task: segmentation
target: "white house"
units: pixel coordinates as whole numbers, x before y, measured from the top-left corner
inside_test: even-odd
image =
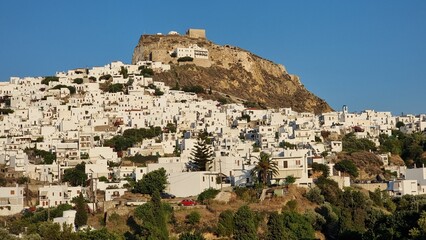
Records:
[[[419,194],[418,189],[418,184],[417,180],[396,180],[388,182],[388,187],[387,189],[391,196],[400,197],[404,195],[417,195]]]
[[[0,216],[5,216],[12,215],[18,213],[23,210],[24,206],[24,187],[20,187],[17,183],[16,186],[12,187],[0,187]]]
[[[75,231],[75,227],[74,223],[76,214],[76,210],[67,210],[63,212],[63,216],[54,218],[53,221],[54,223],[58,223],[60,225],[61,229],[62,230],[64,224],[70,226],[71,226],[71,230],[74,232]]]
[[[199,194],[205,190],[210,188],[219,189],[221,188],[221,184],[217,182],[218,172],[211,172],[201,171],[199,172],[174,172],[169,174],[168,179],[169,183],[166,189],[166,191],[178,197],[184,197],[195,196]],[[222,187],[231,186],[228,184],[222,184]]]
[[[68,186],[66,182],[65,184],[61,185],[52,185],[46,186],[39,188],[39,204],[37,207],[49,208],[50,207],[55,207],[61,204],[69,204],[73,205],[70,201],[75,197],[79,196],[79,195],[83,190],[82,186],[74,187]]]

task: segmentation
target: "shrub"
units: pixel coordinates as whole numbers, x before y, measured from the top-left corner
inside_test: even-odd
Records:
[[[78,84],[82,84],[83,83],[83,79],[81,78],[77,78],[73,80],[73,83]]]
[[[55,86],[51,89],[55,89],[68,88],[70,92],[70,94],[75,94],[76,92],[76,88],[72,86],[68,86],[60,84],[59,84]]]
[[[59,77],[53,76],[48,76],[44,78],[41,82],[41,84],[49,85],[49,82],[53,81],[57,81],[55,82],[59,81]]]
[[[109,74],[105,75],[104,75],[100,77],[99,76],[99,80],[108,80],[113,77]]]
[[[234,218],[234,213],[230,210],[226,210],[222,212],[221,212],[219,216],[217,228],[217,232],[219,236],[231,236],[234,230],[234,224],[233,226]]]
[[[217,196],[216,195],[221,191],[216,189],[210,188],[206,190],[199,194],[197,199],[199,202],[203,202],[203,203],[207,200],[213,199]]]
[[[179,58],[176,60],[179,62],[192,62],[193,60],[193,58],[188,56],[183,57]]]
[[[203,87],[199,85],[191,85],[189,86],[185,86],[181,89],[185,92],[193,92],[198,94],[201,93],[205,93],[205,91]]]
[[[154,75],[154,71],[152,69],[148,68],[142,68],[141,72],[139,73],[142,75],[146,77],[150,77]]]
[[[226,98],[222,97],[221,96],[218,100],[219,103],[223,105],[228,103],[228,100]]]
[[[119,83],[115,83],[117,84],[112,84],[108,86],[108,92],[112,93],[123,92],[123,84]]]
[[[193,211],[189,213],[186,217],[186,222],[191,225],[194,225],[200,222],[201,217],[200,213],[196,211]]]
[[[97,179],[101,182],[108,182],[108,180],[105,176],[101,176]]]
[[[179,240],[205,240],[205,239],[202,235],[201,233],[196,233],[184,232],[186,233],[182,233],[179,237]]]
[[[0,109],[0,114],[5,115],[6,115],[10,114],[14,112],[14,110],[7,108],[3,108],[5,109]]]
[[[317,204],[320,204],[324,203],[324,199],[325,200],[323,195],[321,195],[321,191],[318,187],[314,187],[306,193],[305,197],[310,201]]]

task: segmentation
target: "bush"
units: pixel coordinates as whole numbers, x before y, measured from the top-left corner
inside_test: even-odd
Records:
[[[216,189],[210,188],[206,190],[199,194],[197,199],[198,201],[203,203],[207,200],[213,199],[217,196],[216,195],[221,191]]]
[[[185,217],[187,223],[191,225],[194,225],[200,222],[201,217],[200,213],[196,211],[193,211],[189,213],[186,217],[186,219]]]
[[[58,82],[59,81],[59,77],[53,76],[48,76],[44,78],[41,82],[41,84],[49,85],[49,82],[54,81]]]
[[[185,92],[193,92],[197,94],[201,93],[205,93],[205,91],[203,87],[199,85],[191,85],[189,86],[185,86],[181,89]]]
[[[311,189],[306,193],[305,197],[310,201],[317,204],[321,204],[325,202],[324,196],[321,195],[321,190],[317,187],[315,187]]]
[[[182,233],[179,237],[179,240],[205,240],[205,239],[202,235],[201,233],[196,233],[184,232],[186,233]]]
[[[223,105],[228,103],[228,100],[226,98],[222,97],[220,97],[217,101],[221,104]]]
[[[55,89],[68,88],[70,92],[70,94],[75,94],[76,92],[76,88],[72,86],[68,86],[60,84],[57,85],[51,89]]]
[[[230,210],[224,210],[226,211],[221,212],[219,216],[217,228],[217,234],[220,236],[231,236],[234,230],[234,224],[233,226],[234,218],[234,213]]]
[[[108,180],[105,176],[101,176],[97,179],[101,182],[108,182]]]
[[[178,62],[192,62],[193,60],[193,58],[188,56],[184,57],[182,57],[177,59]]]
[[[109,74],[105,75],[104,75],[100,77],[99,76],[99,80],[108,80],[113,77]]]
[[[14,112],[14,110],[7,108],[3,108],[5,109],[0,109],[0,114],[2,115],[6,115],[10,114]]]
[[[116,84],[112,84],[108,86],[108,92],[112,93],[123,92],[123,84],[117,83]]]
[[[82,84],[83,83],[83,79],[81,78],[77,78],[73,80],[73,83],[78,84]]]
[[[150,77],[154,75],[154,71],[152,69],[148,68],[144,67],[146,68],[142,68],[141,72],[139,73],[145,77]]]

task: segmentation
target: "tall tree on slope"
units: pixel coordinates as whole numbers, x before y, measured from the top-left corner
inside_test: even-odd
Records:
[[[192,150],[190,159],[190,163],[196,171],[205,171],[209,169],[210,169],[210,165],[213,159],[213,154],[212,150],[210,146],[206,144],[205,140],[202,140],[200,137],[197,142],[197,143]]]

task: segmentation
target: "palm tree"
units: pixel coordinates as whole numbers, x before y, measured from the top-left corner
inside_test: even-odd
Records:
[[[255,157],[259,160],[258,161],[256,165],[252,170],[251,173],[252,177],[257,177],[259,181],[263,183],[263,184],[267,184],[268,178],[278,175],[278,164],[272,160],[270,155],[264,152],[261,152],[259,158]]]

